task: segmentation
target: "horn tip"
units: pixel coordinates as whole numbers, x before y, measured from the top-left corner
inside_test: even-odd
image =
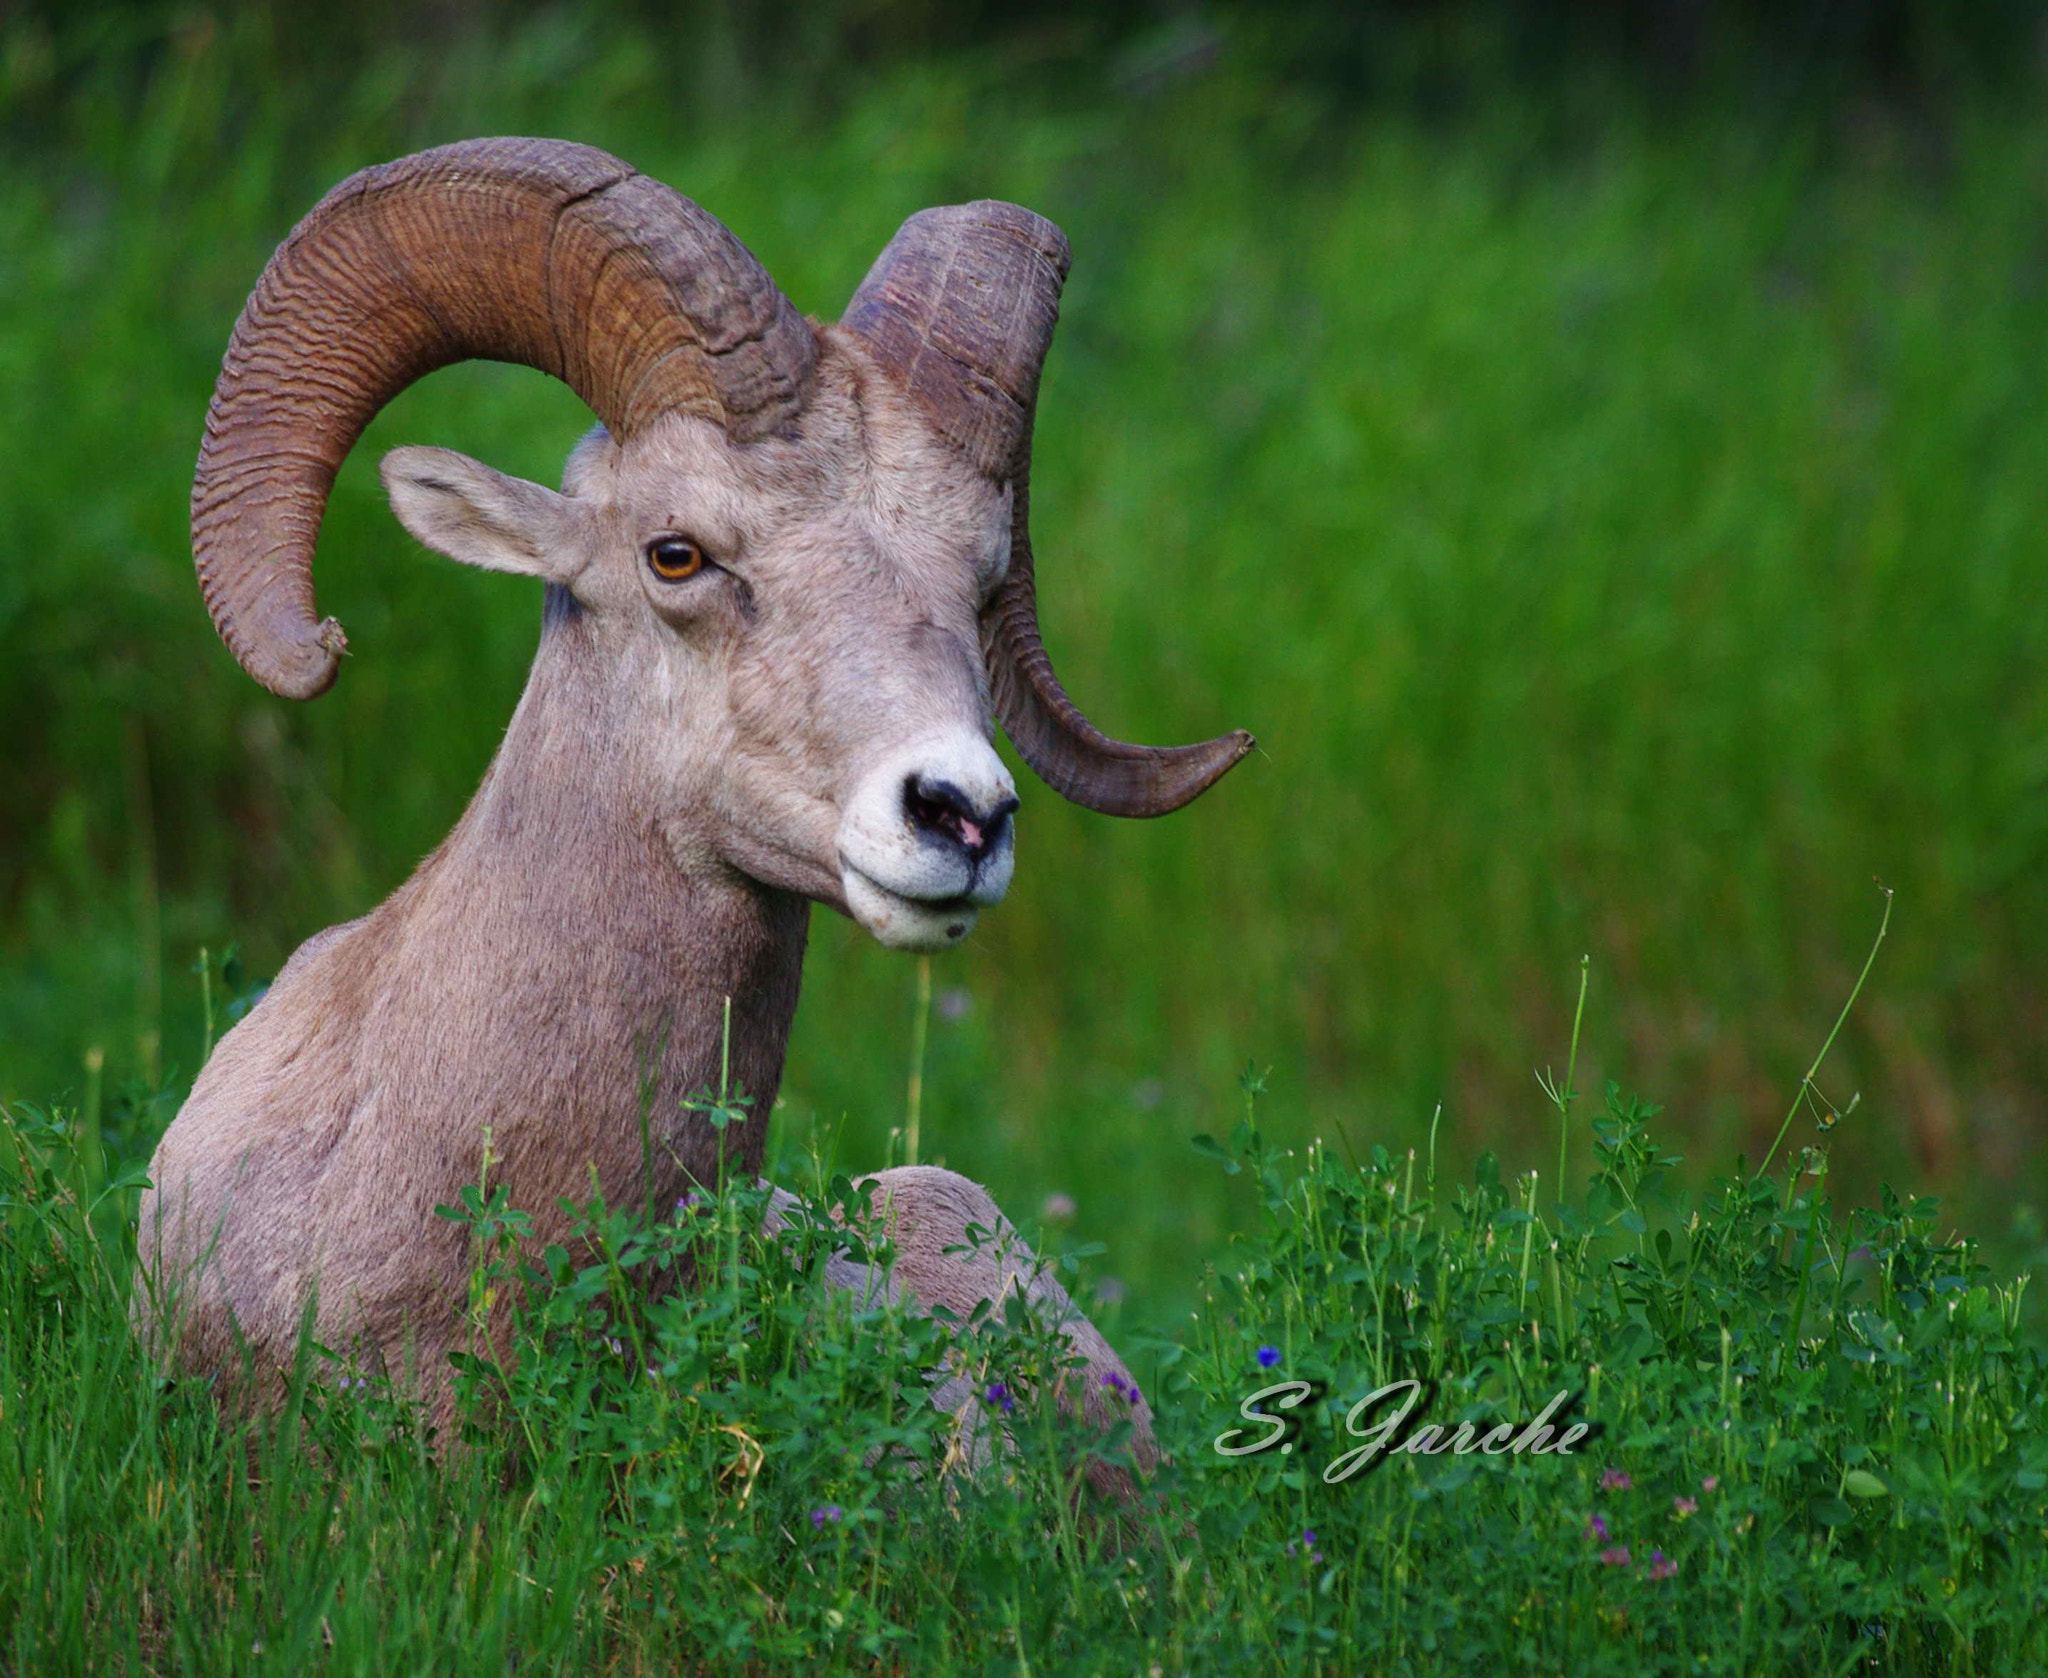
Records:
[[[1208,790],[1255,749],[1257,742],[1252,732],[1239,728],[1192,750],[1188,761],[1195,771],[1183,785],[1174,789],[1172,800],[1161,813],[1183,807]]]
[[[1209,790],[1254,749],[1257,740],[1249,731],[1238,729],[1198,745],[1138,752],[1155,763],[1154,776],[1137,786],[1112,791],[1092,786],[1071,796],[1103,813],[1131,817],[1159,817],[1179,811]]]
[[[248,656],[242,648],[231,646],[245,669],[261,686],[279,697],[303,701],[320,697],[333,687],[347,646],[346,636],[338,620],[331,617],[320,621],[311,637],[290,636],[271,657]]]

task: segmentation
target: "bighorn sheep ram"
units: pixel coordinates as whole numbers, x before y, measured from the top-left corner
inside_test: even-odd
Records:
[[[682,1101],[717,1082],[728,998],[731,1072],[765,1121],[781,1075],[812,900],[844,910],[887,946],[949,948],[1010,883],[1017,797],[991,742],[991,710],[1033,771],[1069,799],[1110,815],[1158,816],[1200,794],[1251,747],[1243,732],[1173,750],[1118,744],[1095,731],[1062,691],[1039,641],[1026,510],[1034,401],[1069,256],[1059,229],[1021,207],[990,201],[917,213],[887,246],[836,326],[806,321],[729,231],[696,204],[602,152],[562,142],[499,138],[446,146],[356,174],[321,201],[268,263],[234,331],[209,412],[191,500],[198,579],[217,630],[247,672],[276,695],[309,699],[334,682],[345,638],[314,606],[310,563],[338,466],[377,410],[417,378],[467,357],[523,363],[566,381],[601,421],[570,455],[559,495],[443,449],[399,448],[381,466],[396,517],[422,542],[455,560],[544,582],[543,626],[528,685],[481,787],[451,835],[381,907],[308,940],[208,1062],[154,1157],[141,1234],[155,1279],[141,1324],[181,1369],[233,1379],[248,1356],[267,1390],[290,1368],[309,1298],[319,1340],[418,1376],[443,1423],[470,1259],[463,1229],[433,1215],[475,1177],[487,1125],[502,1180],[545,1242],[564,1238],[557,1197],[642,1192],[641,1104],[651,1080],[656,1205],[762,1159],[763,1122],[716,1130]],[[913,1170],[884,1176],[907,1240],[900,1286],[958,1307],[1017,1281],[991,1259],[970,1275],[941,1251],[1000,1213],[955,1174]],[[1119,1376],[1113,1353],[1059,1295],[1080,1351]]]

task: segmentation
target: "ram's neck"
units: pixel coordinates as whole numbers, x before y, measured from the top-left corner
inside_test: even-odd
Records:
[[[729,1165],[751,1172],[759,1166],[797,999],[809,903],[716,867],[686,872],[645,813],[636,813],[619,789],[632,784],[631,734],[609,725],[578,688],[582,661],[544,643],[526,693],[483,785],[450,838],[384,910],[392,919],[376,1055],[401,1062],[463,1115],[489,1115],[508,1178],[522,1178],[528,1206],[540,1195],[587,1195],[592,1163],[614,1197],[642,1181],[642,1111],[653,1146],[656,1192],[680,1194],[684,1175],[707,1181],[718,1171],[720,1132],[694,1104],[723,1087],[744,1097],[746,1118],[722,1135]]]

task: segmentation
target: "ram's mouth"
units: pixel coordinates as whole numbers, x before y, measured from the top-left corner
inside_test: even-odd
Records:
[[[974,928],[979,907],[964,895],[933,899],[908,896],[883,885],[842,857],[842,879],[848,908],[854,919],[886,947],[931,953],[954,947]]]

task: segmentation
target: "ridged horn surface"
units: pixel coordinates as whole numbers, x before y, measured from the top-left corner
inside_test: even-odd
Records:
[[[210,407],[191,498],[194,550],[201,589],[219,634],[247,671],[273,693],[307,699],[331,686],[346,642],[338,622],[318,618],[311,575],[315,541],[335,474],[362,430],[387,401],[426,373],[468,358],[520,363],[562,378],[622,441],[665,411],[707,417],[745,441],[792,420],[806,401],[817,348],[811,330],[753,256],[720,222],[692,202],[602,151],[566,142],[509,138],[469,141],[415,154],[353,175],[324,197],[271,258],[235,327]]]
[[[1014,488],[1010,573],[981,618],[982,637],[998,718],[1015,748],[1038,776],[1067,799],[1102,813],[1133,817],[1163,815],[1194,799],[1251,750],[1253,737],[1241,730],[1198,745],[1162,749],[1114,741],[1095,728],[1066,694],[1041,643],[1028,521],[1030,448],[1039,380],[1069,262],[1067,242],[1056,225],[1013,203],[981,202],[921,211],[905,222],[854,295],[842,320],[977,470]]]

